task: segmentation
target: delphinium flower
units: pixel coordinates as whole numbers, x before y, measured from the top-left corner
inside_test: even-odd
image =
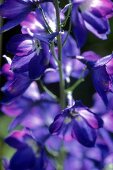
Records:
[[[73,106],[62,111],[62,113],[58,114],[55,118],[53,123],[50,126],[50,131],[51,133],[59,136],[67,140],[71,140],[73,138],[77,139],[79,142],[85,146],[90,147],[94,146],[96,138],[96,129],[97,129],[103,126],[103,122],[102,119],[92,112],[85,106],[79,101],[75,101],[75,103]]]
[[[29,14],[25,20],[21,23],[22,27],[22,35],[20,34],[13,37],[11,39],[7,45],[7,50],[14,55],[15,55],[12,61],[11,68],[14,72],[19,73],[28,72],[30,79],[35,79],[40,77],[40,76],[44,71],[46,69],[49,62],[49,42],[53,40],[58,34],[58,32],[54,32],[57,30],[54,28],[55,29],[49,28],[54,31],[50,34],[48,33],[47,35],[47,30],[49,29],[46,25],[45,21],[42,15],[42,12],[38,9],[36,10],[38,11],[29,13]],[[48,2],[49,3],[46,3],[40,7],[42,10],[46,11],[46,15],[45,16],[49,23],[50,24],[54,25],[55,28],[56,26],[56,16],[54,6],[53,4]],[[52,8],[52,18],[50,15],[50,11]],[[47,7],[47,11],[46,9]],[[32,19],[32,23],[31,21]],[[36,23],[36,27],[35,25]]]
[[[86,169],[89,170],[94,169],[99,170],[101,169],[103,164],[102,163],[102,159],[104,159],[103,155],[102,154],[101,149],[97,146],[91,148],[87,148],[81,145],[75,141],[71,141],[73,142],[67,142],[64,144],[65,152],[67,153],[64,160],[64,169],[67,170],[70,168],[73,170],[75,169],[78,170]],[[104,148],[103,151],[104,153]]]
[[[14,119],[11,124],[9,128],[9,130],[13,130],[16,126],[21,124],[22,125],[27,128],[34,130],[39,127],[40,129],[46,126],[48,127],[52,122],[54,118],[55,115],[60,111],[60,107],[48,94],[44,93],[40,94],[37,86],[34,81],[25,92],[19,98],[15,99],[16,100],[12,102],[7,105],[3,105],[1,109],[2,109],[3,112],[9,116],[14,117]],[[47,106],[49,106],[49,108],[47,111]]]
[[[96,93],[97,94],[94,94],[93,98],[94,102],[92,107],[91,110],[97,113],[97,111],[99,115],[100,114],[104,122],[104,128],[108,131],[113,132],[113,127],[112,123],[113,119],[113,110],[112,112],[113,108],[113,101],[112,103],[113,99],[113,95],[112,93],[108,93],[108,104],[107,109],[103,101],[100,96]]]
[[[72,20],[73,32],[77,40],[78,44],[79,47],[83,46],[86,41],[87,37],[87,30],[91,31],[94,35],[101,39],[107,39],[107,36],[110,32],[110,28],[108,20],[113,14],[113,2],[110,0],[84,0],[80,1],[72,0],[73,6],[71,20]]]
[[[23,34],[29,34],[33,36],[35,34],[41,34],[41,36],[44,34],[46,34],[47,37],[47,32],[56,32],[57,28],[56,30],[56,15],[55,8],[53,4],[54,3],[48,2],[47,3],[41,4],[39,9],[38,9],[34,12],[29,13],[29,14],[23,22],[21,22],[21,28],[22,26],[21,30]],[[61,19],[64,19],[64,15],[61,13],[60,15]],[[43,16],[42,14],[43,12]]]
[[[34,140],[27,130],[23,129],[25,130],[19,131],[13,131],[10,135],[5,138],[5,142],[10,146],[16,149],[17,150],[12,157],[7,165],[6,166],[6,161],[4,158],[3,162],[5,170],[11,169],[12,170],[28,170],[26,169],[33,170],[39,169],[42,170],[46,169],[49,170],[55,170],[55,164],[52,160],[47,154],[45,149],[40,147]],[[35,148],[33,150],[32,146],[31,144],[30,146],[30,142],[35,144]],[[39,149],[39,151],[35,151],[37,146]],[[35,153],[37,152],[37,154]]]
[[[35,11],[40,3],[47,2],[47,0],[45,1],[41,1],[29,0],[25,1],[27,0],[19,0],[21,1],[16,0],[10,1],[12,0],[7,0],[2,4],[0,6],[0,16],[1,16],[9,20],[0,30],[0,32],[6,31],[16,26],[25,19],[30,12]]]
[[[30,14],[21,22],[21,25],[22,29],[21,27],[22,34],[28,34],[33,37],[38,38],[47,42],[48,44],[49,42],[49,40],[53,40],[56,35],[57,37],[58,33],[58,32],[56,28],[56,15],[55,8],[53,4],[54,3],[48,2],[44,3],[43,2],[35,12],[28,13]],[[64,16],[62,12],[60,15],[60,16],[62,20],[64,20]]]
[[[111,91],[112,79],[112,73],[107,70],[107,64],[112,60],[112,55],[99,59],[100,56],[91,51],[81,54],[81,48],[85,42],[88,29],[98,37],[102,39],[106,39],[107,35],[110,31],[108,19],[112,16],[113,3],[109,0],[100,1],[78,0],[69,1],[70,3],[63,7],[58,0],[51,1],[17,0],[13,1],[8,8],[8,4],[11,0],[7,1],[0,6],[0,15],[8,19],[9,20],[0,30],[2,32],[6,31],[20,24],[22,34],[14,35],[7,45],[7,51],[14,55],[11,64],[7,67],[0,70],[0,74],[3,74],[7,77],[8,81],[2,89],[6,95],[3,101],[8,102],[7,105],[2,104],[1,110],[7,115],[14,118],[10,125],[8,130],[13,132],[5,138],[5,142],[16,149],[16,153],[12,157],[8,164],[8,162],[4,160],[4,166],[6,170],[10,169],[13,170],[52,170],[59,169],[59,163],[63,160],[62,166],[64,169],[69,168],[67,161],[72,164],[71,168],[79,170],[86,168],[89,169],[99,168],[99,166],[95,166],[96,157],[92,158],[91,153],[87,154],[86,147],[92,147],[96,145],[98,149],[102,142],[103,146],[105,143],[110,151],[112,144],[108,137],[100,128],[103,127],[103,121],[98,112],[96,113],[87,107],[79,100],[74,101],[73,94],[74,90],[80,82],[80,80],[86,76],[89,71],[91,73],[95,88],[104,101],[107,106],[107,99],[106,92]],[[58,81],[59,85],[57,85],[60,94],[54,94],[50,88],[46,87],[46,83],[52,83]],[[68,145],[69,151],[66,147],[66,141],[75,141],[75,150]],[[74,77],[75,82],[74,86],[71,86],[71,77]],[[12,131],[20,125],[22,130],[18,131]],[[80,153],[77,158],[76,151],[77,147]],[[78,163],[83,162],[82,166],[76,167]],[[76,36],[77,44],[72,36],[72,35]],[[69,30],[66,24],[69,19]],[[103,157],[99,157],[99,161],[101,161]],[[80,162],[78,161],[78,157],[80,158]],[[71,20],[72,22],[72,30],[71,27]],[[97,154],[96,150],[93,153]],[[105,2],[106,6],[102,3]],[[11,14],[9,12],[13,10]],[[86,71],[86,65],[88,69]],[[97,134],[99,135],[97,139]],[[64,152],[64,147],[66,148]]]
[[[6,78],[6,82],[1,89],[1,91],[3,94],[3,98],[1,99],[1,103],[5,103],[10,102],[19,96],[22,95],[32,82],[32,81],[29,77],[27,72],[25,73],[20,74],[16,73],[14,73],[14,72],[10,70],[11,64],[12,63],[6,63],[6,65],[5,63],[1,69],[0,75],[4,76]],[[7,56],[8,60],[11,60],[8,58]]]
[[[82,62],[77,59],[76,60],[76,56],[80,54],[80,50],[77,47],[76,41],[74,39],[70,34],[67,39],[67,40],[63,46],[62,51],[62,66],[64,73],[64,78],[67,82],[69,80],[70,82],[70,77],[72,77],[76,79],[82,78],[86,76],[87,74],[87,69],[85,72],[85,69],[86,65],[82,63]],[[50,83],[59,82],[60,80],[59,73],[58,64],[54,59],[53,55],[51,54],[52,56],[50,58],[50,66],[45,72],[42,77],[42,80],[46,83]],[[63,44],[68,33],[68,32],[65,31],[62,35],[62,44]],[[56,54],[58,53],[58,49],[57,47],[55,48]],[[70,50],[71,47],[71,52]]]
[[[109,134],[113,132],[113,128],[112,124],[113,118],[113,114],[112,110],[113,106],[112,101],[113,95],[112,93],[108,93],[108,104],[107,108],[106,106],[102,99],[99,95],[98,93],[95,93],[93,97],[94,102],[93,103],[92,107],[90,109],[91,111],[96,113],[99,116],[101,116],[101,118],[103,121],[103,128],[101,128],[98,132],[98,136],[96,142],[96,146],[99,147],[101,154],[103,158],[102,157],[103,161],[112,151],[113,153],[113,145],[112,136]],[[101,162],[101,165],[104,166],[103,162]],[[89,151],[88,151],[89,153],[91,152]]]
[[[87,66],[90,71],[93,83],[95,88],[98,93],[102,98],[104,102],[107,106],[108,102],[107,95],[107,92],[112,92],[112,74],[108,72],[110,71],[108,70],[107,70],[107,66],[108,68],[109,69],[109,66],[108,66],[110,62],[112,62],[113,55],[112,54],[104,57],[93,62],[86,60],[86,59],[89,54],[90,53],[85,53],[85,58],[83,57],[82,56],[80,60],[84,62],[82,63],[86,63]],[[96,54],[92,54],[92,58],[93,56],[94,55]],[[83,55],[84,57],[84,54]]]
[[[42,41],[36,40],[38,39],[34,39],[30,36],[28,35],[24,35],[18,34],[20,35],[14,35],[16,36],[12,37],[7,46],[7,50],[10,52],[15,55],[12,61],[11,65],[11,69],[16,73],[23,73],[28,72],[30,79],[34,79],[39,78],[44,71],[46,69],[49,62],[49,48],[48,44]]]

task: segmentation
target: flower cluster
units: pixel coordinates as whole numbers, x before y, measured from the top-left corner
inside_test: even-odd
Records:
[[[5,61],[0,70],[0,76],[5,78],[5,82],[1,88],[1,92],[3,96],[0,102],[2,112],[13,119],[9,125],[8,129],[9,133],[4,142],[16,150],[10,159],[3,158],[3,165],[5,170],[58,170],[62,169],[67,170],[99,170],[105,168],[112,162],[108,161],[113,158],[113,144],[109,132],[113,132],[112,120],[113,118],[113,105],[112,101],[113,95],[113,53],[103,57],[92,51],[84,51],[81,49],[86,43],[88,35],[88,31],[92,32],[97,38],[104,40],[108,38],[107,35],[111,33],[109,19],[113,17],[113,2],[110,0],[69,0],[67,4],[59,1],[61,0],[5,0],[0,6],[0,16],[6,20],[5,24],[1,26],[0,31],[1,34],[19,25],[21,28],[21,33],[13,36],[6,45],[6,54],[3,56]],[[85,79],[89,74],[93,85],[96,92],[93,106],[90,108],[84,105],[81,99],[77,100],[74,91]],[[50,88],[54,85],[56,89]]]

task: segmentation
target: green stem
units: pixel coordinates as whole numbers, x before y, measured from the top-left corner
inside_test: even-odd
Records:
[[[66,42],[71,31],[71,20],[69,23],[69,27],[68,32],[66,36],[62,45],[63,46],[64,46]]]
[[[69,0],[69,5],[71,6],[69,6],[67,15],[65,20],[63,24],[63,26],[65,26],[71,14],[72,9],[72,5],[71,0]],[[69,20],[69,27],[68,32],[66,36],[62,46],[64,46],[71,31],[71,20]]]
[[[70,16],[72,8],[72,5],[71,0],[69,0],[69,6],[67,14],[65,19],[61,26],[64,27],[66,24]]]
[[[60,103],[63,109],[65,106],[65,83],[63,74],[62,63],[62,45],[60,32],[61,30],[60,15],[59,5],[59,1],[58,0],[54,0],[54,3],[56,10],[57,26],[57,30],[59,33],[57,37],[58,47],[58,57],[59,61],[58,65],[59,69],[60,83]]]
[[[56,95],[51,92],[40,80],[40,84],[43,90],[46,92],[53,98],[57,101],[59,101],[59,100]]]
[[[55,51],[54,42],[51,42],[50,48],[53,56],[55,60],[57,63],[58,65],[59,61],[57,55]]]
[[[70,91],[72,91],[78,87],[83,81],[84,83],[84,79],[82,78],[78,80],[77,80],[72,86],[66,89],[65,90],[66,93]]]
[[[51,28],[48,23],[46,16],[43,10],[39,4],[38,7],[40,10],[42,14],[42,16],[46,25],[47,31],[49,31],[49,33],[53,33],[52,29]]]

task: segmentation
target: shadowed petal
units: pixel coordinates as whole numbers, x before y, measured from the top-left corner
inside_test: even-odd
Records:
[[[18,150],[13,156],[10,161],[10,167],[8,167],[12,170],[24,170],[33,168],[33,167],[35,163],[35,155],[33,151],[30,147],[25,147],[25,148]]]
[[[89,147],[93,147],[95,143],[96,139],[96,131],[94,129],[87,125],[87,124],[83,118],[79,116],[74,120],[73,121],[73,128],[72,135],[75,139],[76,137],[78,141],[83,145]]]

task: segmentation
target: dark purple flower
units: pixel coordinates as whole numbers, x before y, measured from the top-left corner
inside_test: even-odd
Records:
[[[37,1],[37,2],[34,0],[12,0],[14,1],[10,0],[6,0],[3,4],[0,5],[0,16],[4,17],[5,18],[10,20],[0,29],[0,32],[3,32],[8,30],[16,26],[22,22],[27,16],[31,11],[35,11],[39,4],[44,2],[46,2],[42,0],[43,1]],[[47,2],[47,0],[46,1]]]
[[[98,170],[103,169],[104,165],[104,161],[107,155],[108,156],[110,151],[111,154],[111,149],[113,145],[112,140],[111,141],[111,148],[109,148],[107,142],[105,142],[110,140],[108,139],[103,139],[103,137],[98,135],[98,138],[97,138],[95,147],[89,148],[87,148],[82,145],[79,145],[81,144],[76,142],[78,141],[65,142],[64,144],[65,152],[67,153],[64,160],[64,169],[66,169],[66,170],[70,168],[73,170],[84,170],[84,168],[89,170],[93,169]],[[103,130],[103,128],[99,130],[99,133],[102,129]]]
[[[30,137],[30,136],[27,130],[20,130],[22,131],[17,130],[15,131],[14,131],[5,138],[5,142],[10,146],[16,149],[21,149],[26,147],[27,145],[28,144],[24,141],[28,140],[26,139]]]
[[[64,142],[64,146],[66,154],[65,156],[64,163],[64,169],[66,169],[66,170],[70,168],[73,170],[84,170],[84,168],[89,170],[93,169],[98,170],[103,169],[104,165],[104,161],[107,155],[108,157],[109,153],[110,151],[111,153],[111,149],[108,149],[107,143],[105,141],[102,137],[98,135],[98,138],[97,138],[95,147],[89,148],[87,148],[82,145],[76,141],[74,140],[75,141]],[[110,139],[106,139],[107,142]],[[104,129],[102,128],[99,132]],[[98,139],[99,137],[99,141]]]
[[[98,61],[89,61],[85,59],[87,58],[85,55],[85,58],[83,57],[80,58],[81,62],[82,60],[84,64],[85,62],[87,66],[90,71],[92,78],[93,83],[96,90],[103,100],[106,106],[108,104],[107,93],[108,92],[112,92],[113,85],[112,84],[112,74],[110,72],[111,69],[109,67],[109,63],[112,62],[113,55],[112,54],[107,56],[97,60]],[[89,54],[90,53],[85,54],[88,56]],[[94,55],[96,55],[92,53],[92,57]]]
[[[97,115],[92,112],[85,106],[79,101],[75,101],[75,105],[74,105],[71,107],[64,110],[63,111],[63,112],[55,117],[54,121],[50,126],[50,131],[52,134],[56,134],[62,138],[67,139],[65,140],[70,140],[73,138],[77,139],[79,142],[85,146],[90,147],[94,146],[96,138],[96,129],[97,129],[103,126],[103,122],[101,118]]]
[[[29,14],[23,22],[21,22],[22,29],[21,29],[23,34],[28,34],[32,36],[34,35],[49,36],[49,37],[53,35],[54,37],[54,33],[57,32],[56,15],[56,11],[53,3],[51,2],[46,2],[42,4],[41,3],[40,8],[36,8],[38,9],[34,12],[29,13]],[[64,17],[63,13],[60,12],[60,14],[61,22],[64,18]],[[43,18],[42,12],[44,13],[44,17]],[[47,33],[51,33],[52,34],[47,34]]]
[[[23,170],[32,169],[35,165],[36,158],[34,153],[31,147],[27,146],[26,147],[18,150],[17,151],[13,156],[10,161],[9,168],[9,169],[14,170],[21,170],[19,169]]]
[[[67,37],[67,33],[68,35],[68,32],[64,32],[62,35],[62,42],[63,46],[62,51],[62,66],[64,73],[64,79],[69,82],[70,81],[70,77],[79,78],[81,78],[87,75],[87,70],[85,70],[86,65],[84,64],[80,61],[76,59],[76,56],[80,55],[80,51],[77,46],[76,42],[72,36],[70,35]],[[58,65],[56,61],[55,61],[53,56],[51,53],[50,62],[50,67],[52,68],[48,68],[45,72],[43,76],[43,81],[46,83],[54,83],[59,81],[59,74]],[[55,49],[56,54],[58,54],[58,49],[56,46]],[[67,39],[65,43],[64,42],[66,38],[66,37],[68,38]]]
[[[107,109],[101,97],[96,93],[93,98],[94,102],[93,107],[91,109],[93,112],[98,113],[101,115],[104,122],[104,126],[103,127],[107,130],[111,132],[113,132],[113,122],[112,124],[113,120],[113,93],[108,93],[107,98],[108,96],[108,102]]]
[[[16,149],[17,149],[17,150],[12,157],[9,163],[8,168],[9,169],[13,170],[17,170],[21,169],[23,170],[32,169],[34,167],[36,160],[35,154],[31,147],[27,144],[27,140],[28,142],[31,138],[32,139],[27,130],[23,130],[19,131],[20,130],[16,131],[13,131],[10,135],[5,138],[5,142],[10,146]]]
[[[47,148],[48,152],[58,155],[60,151],[62,148],[63,143],[62,138],[61,140],[58,136],[54,136],[50,134],[50,136],[45,142],[45,147]]]
[[[2,107],[2,111],[9,116],[14,117],[16,117],[15,118],[10,125],[9,129],[11,130],[15,128],[16,126],[20,124],[30,129],[34,129],[34,131],[39,127],[47,126],[47,127],[51,124],[53,120],[55,115],[60,111],[60,106],[54,101],[55,100],[45,93],[40,94],[38,90],[37,86],[34,81],[27,90],[21,97],[16,99],[11,103],[7,105],[3,105]],[[49,109],[46,108],[50,107],[49,108]]]
[[[25,73],[20,74],[12,72],[10,69],[10,65],[8,64],[6,64],[2,67],[1,74],[5,76],[7,80],[5,84],[1,89],[2,93],[3,93],[3,97],[1,101],[2,103],[11,102],[13,100],[17,97],[21,95],[22,95],[32,82],[31,78],[30,80],[27,72]]]
[[[77,38],[77,42],[79,47],[82,47],[86,41],[87,37],[87,29],[90,31],[99,38],[102,39],[107,39],[107,34],[111,33],[110,32],[109,24],[108,22],[108,18],[112,17],[113,13],[113,4],[111,0],[91,0],[85,0],[79,1],[73,0],[72,18],[73,29],[75,37]]]
[[[39,170],[37,169],[42,170],[56,170],[55,162],[56,161],[52,160],[53,159],[49,157],[46,152],[44,148],[41,148],[41,151],[38,156],[35,166],[33,170]]]
[[[76,42],[72,36],[70,34],[68,37],[64,45],[63,43],[68,33],[67,32],[64,32],[63,36],[62,34],[62,42],[63,46],[62,51],[62,66],[64,70],[65,76],[68,79],[70,76],[76,78],[80,78],[85,76],[86,74],[85,70],[84,72],[83,70],[85,69],[85,65],[83,63],[76,59],[76,56],[80,55],[80,51],[77,46]]]
[[[0,71],[0,75],[4,75],[7,80],[12,80],[14,76],[13,72],[10,70],[10,64],[7,63],[3,65]]]
[[[78,159],[75,157],[71,155],[67,155],[65,160],[64,163],[64,169],[66,170],[70,169],[73,170],[77,169],[75,170],[86,170],[84,169],[91,170],[91,169],[100,170],[96,168],[94,162],[92,160],[85,158],[82,160],[81,161],[78,157]]]
[[[7,170],[9,169],[14,170],[28,170],[26,169],[32,170],[36,170],[38,169],[43,170],[47,169],[48,170],[55,170],[55,164],[51,158],[47,155],[45,148],[40,145],[37,144],[37,146],[34,140],[28,130],[24,130],[20,131],[15,131],[10,134],[5,140],[6,143],[17,150],[8,163],[4,158],[3,162],[4,168]],[[35,149],[32,149],[30,145],[30,142],[32,142],[32,147],[33,145],[40,148],[38,153],[37,151],[37,155],[36,157]]]
[[[38,40],[34,39],[28,35],[19,35],[21,34],[17,35],[12,38],[11,39],[7,46],[7,50],[13,54],[15,55],[12,61],[11,68],[15,73],[19,73],[20,74],[26,72],[28,72],[29,76],[30,79],[34,79],[38,78],[42,75],[44,71],[47,67],[49,60],[49,48],[48,44],[42,41],[41,42]]]
[[[45,22],[44,21],[44,17],[43,19],[42,13],[40,9],[38,9],[34,12],[31,12],[26,18],[23,22],[21,22],[22,29],[22,33],[25,34],[26,34],[26,33],[31,35],[38,34],[43,34],[47,33],[48,28],[49,29]],[[55,8],[53,4],[54,3],[48,2],[47,3],[41,4],[41,7],[44,12],[45,17],[48,24],[52,32],[56,32],[56,15]]]

